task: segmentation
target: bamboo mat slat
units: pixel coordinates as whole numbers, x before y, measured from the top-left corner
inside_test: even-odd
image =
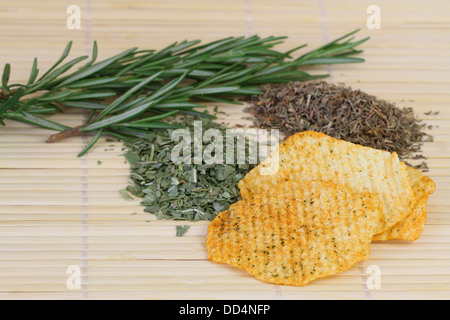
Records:
[[[120,196],[119,190],[127,185],[129,168],[122,155],[122,143],[102,140],[83,158],[76,157],[84,142],[78,136],[55,144],[43,143],[52,132],[11,121],[0,127],[0,299],[450,299],[450,94],[448,90],[450,82],[449,2],[411,0],[406,11],[405,5],[386,0],[376,1],[381,10],[381,30],[369,30],[366,26],[368,0],[329,1],[321,0],[306,2],[257,0],[207,1],[149,1],[89,0],[81,3],[82,27],[79,31],[66,28],[67,8],[73,1],[24,1],[13,3],[0,0],[0,65],[11,62],[13,83],[27,80],[34,56],[38,57],[40,69],[45,70],[57,59],[68,41],[73,40],[71,57],[90,54],[93,41],[98,40],[100,59],[134,46],[144,49],[159,49],[175,41],[201,39],[205,42],[232,35],[285,35],[290,38],[278,48],[286,50],[303,43],[313,48],[357,28],[362,28],[359,37],[371,36],[371,40],[363,45],[365,64],[337,65],[312,70],[331,73],[330,80],[363,90],[401,106],[411,107],[429,127],[435,141],[422,146],[431,170],[427,174],[436,182],[437,190],[429,199],[427,224],[420,239],[414,242],[398,241],[376,242],[371,245],[371,258],[337,275],[316,281],[304,287],[279,286],[264,283],[236,268],[208,261],[204,244],[208,222],[160,221],[143,211],[138,199],[127,201]],[[237,109],[242,107],[217,104],[222,113],[218,121],[231,126],[237,124],[252,125],[247,115]],[[68,288],[68,267],[78,267],[83,275],[81,288]],[[55,115],[55,119],[73,127],[82,123],[82,113]],[[380,269],[380,288],[370,288],[367,282],[372,266]],[[192,226],[183,237],[176,237],[175,226],[186,224]],[[439,111],[439,114],[425,114],[429,111]]]

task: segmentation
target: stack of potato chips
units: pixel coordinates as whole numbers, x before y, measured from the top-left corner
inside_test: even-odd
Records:
[[[274,154],[252,170],[240,181],[239,186],[243,199],[218,215],[209,225],[206,244],[209,259],[215,262],[225,263],[242,268],[261,280],[272,283],[302,286],[315,279],[342,272],[361,260],[369,258],[370,241],[397,239],[416,240],[422,232],[426,221],[428,196],[435,191],[435,183],[419,171],[410,167],[399,161],[397,154],[366,147],[333,138],[321,133],[309,131],[295,134],[282,143]]]

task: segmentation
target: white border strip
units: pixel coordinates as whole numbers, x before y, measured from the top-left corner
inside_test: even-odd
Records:
[[[326,13],[325,8],[322,0],[318,0],[319,9],[322,29],[323,33],[324,42],[327,43],[330,41],[328,31]],[[365,300],[372,300],[371,294],[368,288],[367,283],[367,278],[364,260],[359,262],[359,274],[361,278],[361,283],[363,291],[365,295]],[[335,83],[335,81],[333,73],[333,69],[332,65],[328,65],[328,73],[330,74],[330,78],[329,78],[331,83]]]
[[[89,235],[88,212],[88,174],[87,157],[87,153],[81,157],[81,226],[81,232],[82,230],[81,239],[81,284],[82,298],[86,300],[89,299],[88,290],[88,267],[89,261],[88,257],[89,245]],[[88,139],[86,135],[81,136],[82,144],[82,148],[86,147],[88,143]],[[87,119],[87,113],[83,113],[83,124]]]
[[[275,296],[276,300],[283,300],[282,293],[282,292],[279,285],[273,284],[274,288]]]
[[[327,23],[326,13],[324,5],[322,0],[318,0],[321,24],[323,33],[324,42],[327,43],[330,41],[329,38]],[[333,73],[333,69],[332,65],[328,65],[328,72],[330,75],[329,80],[330,78],[330,82],[334,83],[335,82]]]
[[[250,36],[254,35],[253,20],[252,9],[250,0],[245,0],[246,16],[247,32],[248,36]]]
[[[372,300],[372,297],[367,285],[367,276],[365,270],[366,270],[364,260],[363,260],[359,262],[359,273],[362,281],[362,285],[363,291],[365,295],[366,300]]]

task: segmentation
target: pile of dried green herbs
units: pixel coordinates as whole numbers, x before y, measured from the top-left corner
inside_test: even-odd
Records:
[[[343,85],[337,85],[323,81],[312,81],[310,82],[294,82],[283,85],[273,85],[266,87],[264,95],[252,97],[250,106],[244,110],[252,114],[255,125],[260,128],[278,128],[285,138],[298,132],[310,130],[324,133],[330,136],[365,146],[397,153],[402,161],[406,159],[421,159],[426,157],[420,154],[422,143],[432,141],[432,136],[425,132],[427,126],[416,117],[412,108],[399,108],[394,104],[358,90],[354,90]],[[428,167],[424,161],[414,167],[425,171]]]
[[[226,209],[233,203],[240,199],[240,194],[237,185],[247,172],[257,164],[249,164],[250,160],[243,164],[227,164],[225,160],[223,164],[195,164],[194,162],[177,164],[171,159],[171,152],[179,142],[172,140],[172,133],[174,129],[162,129],[153,131],[144,137],[125,144],[127,150],[124,155],[130,164],[130,185],[120,191],[126,198],[128,193],[143,199],[141,203],[145,207],[144,211],[154,214],[159,219],[168,219],[193,221],[200,220],[211,220],[220,212]],[[210,119],[187,117],[177,124],[189,129],[192,135],[194,131],[193,119],[202,121],[202,127],[203,131],[213,128],[219,130],[225,134],[226,128]],[[192,137],[192,148],[194,142]]]

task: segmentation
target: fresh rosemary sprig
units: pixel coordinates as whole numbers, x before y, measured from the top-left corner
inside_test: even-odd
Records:
[[[282,43],[287,37],[230,37],[201,45],[199,40],[176,42],[161,50],[140,50],[133,48],[96,63],[98,49],[95,41],[91,59],[73,73],[68,71],[89,57],[84,55],[62,64],[69,54],[73,42],[68,44],[57,62],[39,78],[38,59],[34,59],[29,78],[26,84],[9,84],[9,78],[11,70],[10,64],[6,64],[3,71],[0,94],[0,123],[4,125],[3,119],[12,119],[60,132],[50,137],[47,141],[54,142],[66,137],[91,132],[95,136],[79,156],[88,151],[102,135],[110,135],[128,141],[141,137],[156,128],[172,128],[176,126],[161,120],[179,113],[210,116],[195,109],[203,107],[202,101],[237,103],[234,98],[238,96],[263,94],[258,85],[262,84],[309,80],[325,78],[327,74],[313,75],[298,69],[309,65],[364,62],[353,55],[363,52],[354,48],[370,38],[353,41],[356,30],[319,48],[293,59],[291,54],[307,45],[302,45],[286,52],[280,52],[273,49],[275,45]],[[62,112],[69,108],[85,109],[90,112],[87,123],[74,128],[46,119],[47,115]]]

